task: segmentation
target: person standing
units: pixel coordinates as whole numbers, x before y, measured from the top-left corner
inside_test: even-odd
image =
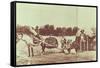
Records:
[[[63,36],[62,35],[61,42],[61,48],[65,48],[64,47],[66,44],[66,38]]]
[[[80,37],[80,51],[81,51],[85,50],[86,46],[85,48],[85,42],[86,42],[85,38],[86,36],[84,32],[84,30],[79,31],[81,32]]]

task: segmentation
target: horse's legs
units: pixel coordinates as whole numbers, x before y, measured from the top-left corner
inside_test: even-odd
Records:
[[[42,53],[46,52],[45,51],[45,46],[42,46]]]
[[[70,49],[71,51],[70,47],[68,50],[68,51],[70,55]]]
[[[45,51],[45,44],[43,43],[41,43],[42,51],[43,54]]]
[[[30,46],[28,44],[28,57],[30,57]]]
[[[32,46],[31,48],[32,58],[34,55]]]

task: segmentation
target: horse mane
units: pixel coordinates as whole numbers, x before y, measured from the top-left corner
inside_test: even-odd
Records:
[[[29,26],[17,26],[16,29],[16,33],[25,34],[29,36],[34,35],[30,30]]]

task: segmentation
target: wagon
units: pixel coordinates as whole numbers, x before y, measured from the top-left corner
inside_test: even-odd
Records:
[[[45,40],[46,43],[51,44],[47,46],[50,48],[57,48],[58,46],[58,40],[54,37],[47,37]]]

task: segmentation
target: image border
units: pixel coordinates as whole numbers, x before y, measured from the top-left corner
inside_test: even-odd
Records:
[[[11,51],[10,62],[11,62],[10,65],[15,67],[26,66],[35,66],[39,65],[37,66],[42,65],[50,65],[63,64],[76,63],[80,63],[93,62],[97,62],[98,60],[98,6],[88,5],[83,5],[69,4],[65,4],[53,3],[49,3],[37,2],[33,2],[19,1],[13,1],[10,3],[11,9],[11,14],[10,12],[11,16],[10,14],[11,24],[10,22],[11,26],[11,33],[10,31],[11,35],[10,33],[11,37],[10,41],[11,45],[11,48],[10,53]],[[37,4],[48,5],[52,5],[65,6],[70,6],[83,7],[87,7],[96,8],[96,60],[92,61],[82,61],[74,62],[70,62],[56,63],[49,63],[41,64],[37,64],[23,65],[16,65],[16,3],[20,3],[33,4]]]

